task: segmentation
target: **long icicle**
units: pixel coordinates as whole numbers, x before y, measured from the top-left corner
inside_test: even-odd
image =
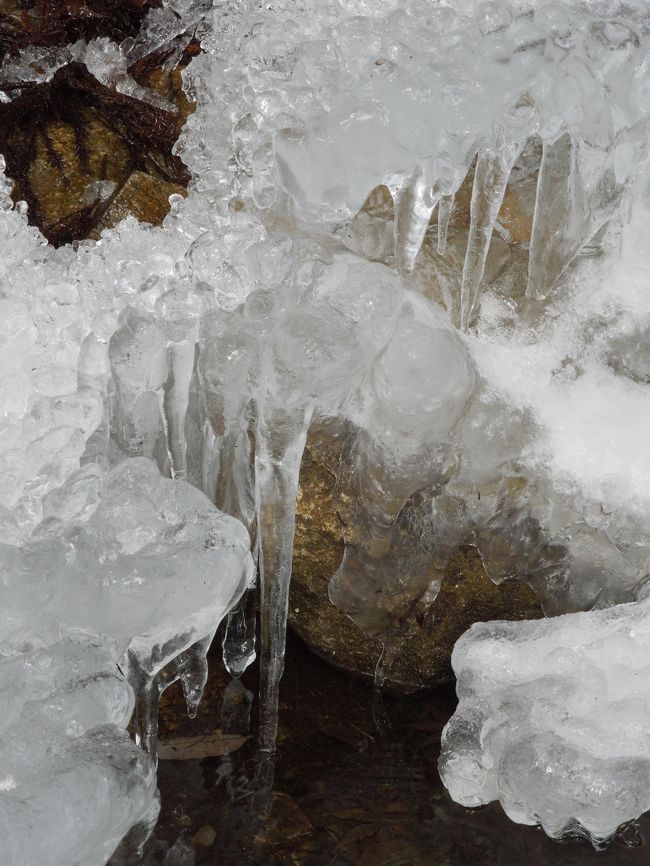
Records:
[[[259,419],[255,461],[255,482],[259,545],[259,568],[261,587],[260,747],[263,752],[271,753],[275,751],[278,717],[279,684],[283,672],[296,507],[300,466],[312,413],[310,407],[297,419],[287,420],[286,416],[275,424],[271,418]]]
[[[521,150],[521,144],[506,140],[501,136],[494,148],[480,151],[477,160],[473,185],[469,235],[462,277],[460,297],[460,329],[467,331],[478,305],[485,266],[492,236],[512,169]]]
[[[577,166],[577,149],[569,132],[565,132],[554,141],[544,142],[542,160],[539,172],[530,248],[527,293],[529,297],[543,300],[554,287],[562,273],[571,262],[586,239],[588,233],[585,209],[585,197]]]
[[[446,255],[448,231],[452,212],[455,200],[455,194],[441,197],[438,206],[438,228],[437,251],[440,256]]]
[[[238,518],[248,529],[251,542],[255,574],[257,570],[258,553],[254,482],[254,448],[248,425],[244,428],[227,433],[222,439],[220,465],[222,470],[217,477],[215,500],[220,509]],[[255,659],[256,628],[254,592],[247,589],[228,614],[222,640],[223,661],[228,672],[234,677],[239,677]]]
[[[189,393],[194,364],[195,343],[189,342],[173,343],[168,348],[168,364],[169,372],[167,381],[164,386],[163,403],[167,441],[167,448],[172,478],[187,478],[187,445],[185,435],[185,423],[189,400]]]
[[[432,186],[429,172],[419,165],[398,191],[395,197],[394,238],[396,267],[403,273],[410,273],[413,269],[422,245],[433,212],[438,202],[439,196]]]

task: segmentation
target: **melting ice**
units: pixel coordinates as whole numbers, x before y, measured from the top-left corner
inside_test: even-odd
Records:
[[[224,654],[231,671],[240,672],[255,654],[246,595],[258,566],[261,587],[262,749],[274,749],[300,461],[308,432],[342,429],[348,442],[341,471],[355,498],[360,540],[350,540],[330,588],[331,599],[392,653],[400,651],[404,610],[419,597],[435,598],[449,556],[461,544],[475,544],[492,580],[527,579],[550,613],[609,608],[532,625],[486,626],[471,631],[455,653],[462,707],[447,731],[443,775],[454,797],[471,805],[498,797],[515,820],[541,823],[553,836],[577,825],[599,842],[648,807],[644,739],[629,728],[648,696],[631,683],[639,669],[647,604],[607,607],[634,598],[649,574],[650,459],[647,453],[650,309],[647,290],[648,12],[644,5],[617,2],[527,3],[366,0],[195,3],[175,0],[149,14],[139,38],[121,46],[102,40],[68,46],[50,56],[29,48],[0,67],[8,100],[74,60],[130,99],[155,100],[129,77],[129,64],[165,44],[174,57],[188,23],[197,26],[204,52],[185,73],[185,87],[197,102],[176,148],[193,173],[188,196],[157,230],[129,219],[94,242],[52,250],[9,197],[10,179],[0,187],[0,523],[2,530],[0,688],[6,694],[0,786],[0,850],[3,864],[24,863],[26,838],[34,863],[105,863],[128,828],[143,840],[157,813],[153,759],[158,695],[180,677],[190,712],[195,712],[206,677],[206,651],[220,620],[230,614]],[[418,493],[423,543],[404,545],[398,529],[405,505]],[[550,733],[567,687],[575,698],[562,733]],[[503,214],[511,198],[530,222],[516,231]],[[135,707],[139,752],[123,732]],[[34,726],[46,731],[51,752],[34,749]],[[602,697],[603,715],[585,721],[586,709]],[[572,686],[576,668],[587,672],[578,690]],[[611,792],[625,782],[627,796],[617,801]],[[52,804],[73,803],[63,818]]]

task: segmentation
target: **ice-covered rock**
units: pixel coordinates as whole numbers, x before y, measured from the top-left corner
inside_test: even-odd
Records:
[[[346,224],[377,185],[386,184],[394,199],[395,262],[404,272],[412,269],[433,213],[437,211],[442,253],[452,200],[475,162],[471,218],[456,317],[465,330],[477,311],[487,254],[510,174],[528,141],[537,137],[543,144],[530,256],[528,290],[532,297],[544,297],[580,250],[610,218],[647,148],[643,128],[645,122],[647,11],[627,4],[499,2],[435,3],[340,3],[332,0],[296,6],[290,2],[275,4],[272,15],[261,15],[255,2],[218,4],[218,25],[208,43],[218,58],[205,84],[220,87],[219,108],[232,127],[236,185],[261,208],[282,208],[284,195],[300,220],[318,228]]]
[[[363,262],[347,253],[333,257],[324,249],[307,264],[287,239],[276,238],[249,251],[248,280],[256,280],[245,303],[231,312],[220,308],[203,318],[198,366],[203,419],[201,444],[193,449],[200,456],[201,484],[204,490],[233,488],[231,508],[249,523],[254,502],[260,551],[260,576],[264,603],[270,610],[262,631],[262,673],[268,706],[277,705],[277,688],[282,669],[299,468],[309,427],[330,418],[350,418],[359,431],[352,471],[364,528],[363,544],[348,549],[331,588],[334,601],[370,632],[385,626],[380,595],[390,595],[392,582],[408,572],[408,559],[392,558],[391,529],[407,498],[421,487],[441,482],[448,465],[451,434],[474,388],[473,364],[465,346],[435,306],[403,286],[399,277],[382,265]],[[273,748],[276,722],[269,714],[262,739],[266,749]],[[425,591],[430,579],[417,572],[410,576],[414,593]],[[249,425],[256,440],[252,468],[249,453]]]
[[[633,820],[650,807],[650,763],[648,753],[647,702],[648,650],[650,643],[650,607],[647,600],[592,612],[571,614],[534,622],[515,623],[497,622],[474,625],[455,645],[452,661],[457,677],[459,706],[443,733],[440,773],[453,798],[470,808],[498,799],[509,817],[523,824],[540,824],[553,838],[576,833],[588,835],[597,847],[609,839],[621,825]]]

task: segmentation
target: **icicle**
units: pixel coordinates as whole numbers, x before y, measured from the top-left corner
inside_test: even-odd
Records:
[[[256,537],[256,532],[250,532],[253,545],[253,552],[243,573],[242,582],[244,589],[240,596],[232,600],[227,618],[222,641],[222,649],[224,665],[232,677],[239,677],[256,658],[256,599],[253,589],[256,582],[258,559]],[[239,594],[239,589],[235,595]]]
[[[256,519],[254,489],[254,450],[252,440],[247,427],[226,433],[219,441],[217,446],[221,455],[219,460],[214,491],[214,501],[219,509],[239,519],[248,529],[251,539],[251,549],[256,549]]]
[[[180,654],[174,663],[177,675],[180,680],[187,707],[188,715],[192,719],[196,717],[199,705],[203,695],[208,676],[208,669],[207,654],[214,637],[214,631]]]
[[[520,144],[505,140],[501,135],[493,149],[480,151],[478,155],[472,192],[470,226],[467,249],[464,263],[461,287],[460,318],[460,329],[467,331],[478,304],[485,265],[494,228],[496,223],[510,175],[521,148]]]
[[[438,230],[437,249],[438,255],[443,256],[446,254],[447,246],[447,239],[450,220],[455,200],[455,194],[441,197],[438,206]]]
[[[395,261],[398,269],[404,273],[408,273],[412,271],[423,242],[433,212],[439,197],[433,188],[429,172],[418,166],[411,176],[398,191],[395,197],[394,235],[395,247]]]
[[[228,615],[222,642],[223,658],[224,664],[230,675],[235,678],[240,677],[256,657],[255,599],[253,592],[247,591]]]
[[[256,444],[255,467],[255,486],[260,553],[261,609],[261,674],[260,745],[263,752],[274,753],[278,721],[279,682],[283,673],[296,506],[300,466],[312,412],[310,408],[291,418],[274,413],[275,417],[260,419]]]
[[[200,487],[205,494],[213,503],[215,500],[216,490],[221,458],[220,446],[221,438],[217,436],[210,421],[206,419],[203,423],[203,427],[201,441],[201,465],[200,469],[201,479]]]
[[[257,529],[255,505],[253,471],[253,444],[247,428],[229,432],[221,437],[216,437],[211,427],[207,431],[206,451],[213,454],[205,468],[206,483],[210,485],[210,494],[219,509],[236,517],[247,527],[250,537],[255,572],[257,568]],[[239,677],[255,659],[256,628],[254,592],[246,590],[239,601],[230,611],[227,618],[222,643],[224,666],[233,677]]]
[[[134,651],[129,649],[127,653],[125,674],[135,694],[134,730],[136,744],[146,752],[155,755],[157,746],[159,701],[161,692],[156,681],[156,676],[151,674],[143,667]]]
[[[568,131],[554,141],[544,142],[542,160],[538,178],[537,191],[530,248],[527,295],[542,300],[551,291],[566,268],[572,261],[587,237],[585,194],[581,182],[577,164],[578,151]]]
[[[116,393],[113,428],[119,445],[131,456],[154,456],[162,433],[159,406],[162,399],[162,389],[167,378],[166,340],[164,335],[150,318],[131,309],[127,314],[124,324],[114,333],[109,342],[109,355],[112,377]]]
[[[189,401],[189,390],[194,366],[195,344],[188,342],[171,344],[168,348],[168,363],[169,373],[164,388],[164,396],[163,403],[168,452],[172,478],[184,479],[187,474],[187,445],[185,435],[185,422]]]
[[[208,672],[207,654],[215,634],[216,628],[168,661],[160,660],[161,655],[169,653],[170,643],[157,650],[154,656],[143,661],[133,649],[128,649],[124,665],[126,677],[134,690],[136,698],[134,715],[135,741],[144,751],[155,755],[157,746],[159,701],[162,694],[169,686],[180,679],[190,719],[195,717],[207,682]],[[242,581],[242,586],[247,586],[251,575],[245,571]]]

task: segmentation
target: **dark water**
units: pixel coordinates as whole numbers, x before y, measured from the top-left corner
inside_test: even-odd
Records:
[[[436,771],[441,730],[455,706],[454,688],[448,687],[409,697],[386,697],[383,712],[368,685],[355,681],[325,665],[295,640],[290,640],[281,692],[280,732],[272,786],[267,784],[273,769],[256,759],[255,738],[256,721],[255,670],[248,671],[240,684],[230,681],[217,656],[212,657],[211,676],[205,698],[195,721],[184,717],[182,699],[175,686],[163,698],[161,734],[162,742],[188,737],[194,760],[161,760],[158,772],[163,811],[147,852],[147,866],[306,866],[542,866],[631,866],[650,863],[650,819],[629,829],[603,852],[595,852],[584,839],[560,843],[548,840],[540,830],[513,825],[495,804],[472,812],[455,805],[447,796]],[[230,754],[213,754],[235,748]]]

